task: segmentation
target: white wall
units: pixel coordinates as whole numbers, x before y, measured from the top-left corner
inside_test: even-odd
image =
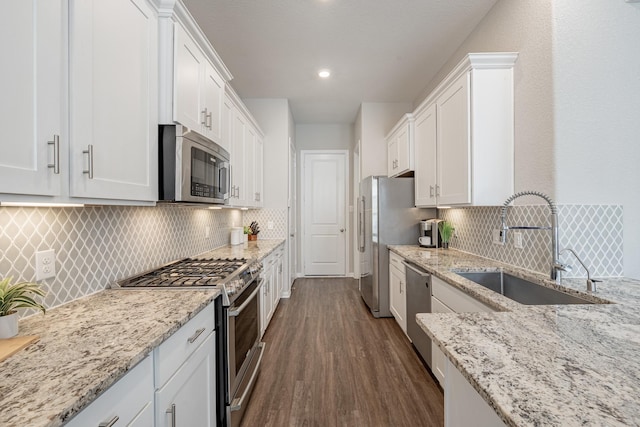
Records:
[[[288,168],[289,150],[288,145],[289,135],[289,118],[290,112],[288,99],[242,99],[258,123],[265,135],[264,142],[264,166],[263,171],[264,209],[286,209],[288,196]]]
[[[620,0],[557,0],[553,2],[554,70],[555,158],[556,170],[556,194],[559,202],[569,204],[622,204],[624,219],[624,268],[626,276],[640,278],[640,46],[640,4],[630,4]]]
[[[385,137],[391,129],[405,113],[411,112],[413,109],[411,103],[379,103],[367,102],[362,104],[356,122],[359,129],[355,132],[361,142],[361,171],[360,176],[363,178],[372,175],[387,175],[387,146]],[[353,147],[357,143],[357,139],[353,138]]]

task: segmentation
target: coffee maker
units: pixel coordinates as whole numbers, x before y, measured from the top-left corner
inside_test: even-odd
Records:
[[[421,247],[432,248],[437,248],[442,246],[442,241],[439,230],[438,224],[444,220],[438,219],[428,219],[420,221],[420,229],[419,244]]]

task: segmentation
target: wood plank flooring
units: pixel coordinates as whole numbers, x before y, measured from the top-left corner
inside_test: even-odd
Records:
[[[444,421],[442,392],[421,362],[401,329],[392,318],[374,319],[359,296],[357,280],[352,279],[307,278],[295,280],[291,298],[282,300],[263,339],[266,345],[262,368],[242,423],[242,427],[274,426],[313,427],[337,426],[398,427],[442,426]]]

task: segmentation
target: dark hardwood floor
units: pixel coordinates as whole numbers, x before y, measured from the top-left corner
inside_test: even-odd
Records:
[[[352,279],[316,278],[295,280],[290,299],[282,299],[263,340],[266,346],[262,369],[242,423],[242,427],[275,426],[365,426],[369,427],[406,426],[443,426],[443,393],[420,361],[403,332],[393,318],[374,319],[359,296],[357,280]]]

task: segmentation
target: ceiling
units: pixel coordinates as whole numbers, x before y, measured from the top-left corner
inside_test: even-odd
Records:
[[[295,123],[353,123],[361,102],[413,102],[446,61],[497,0],[183,0],[186,5],[233,75],[232,85],[242,98],[289,98]],[[317,72],[322,68],[329,68],[332,74],[328,80],[319,79]]]

